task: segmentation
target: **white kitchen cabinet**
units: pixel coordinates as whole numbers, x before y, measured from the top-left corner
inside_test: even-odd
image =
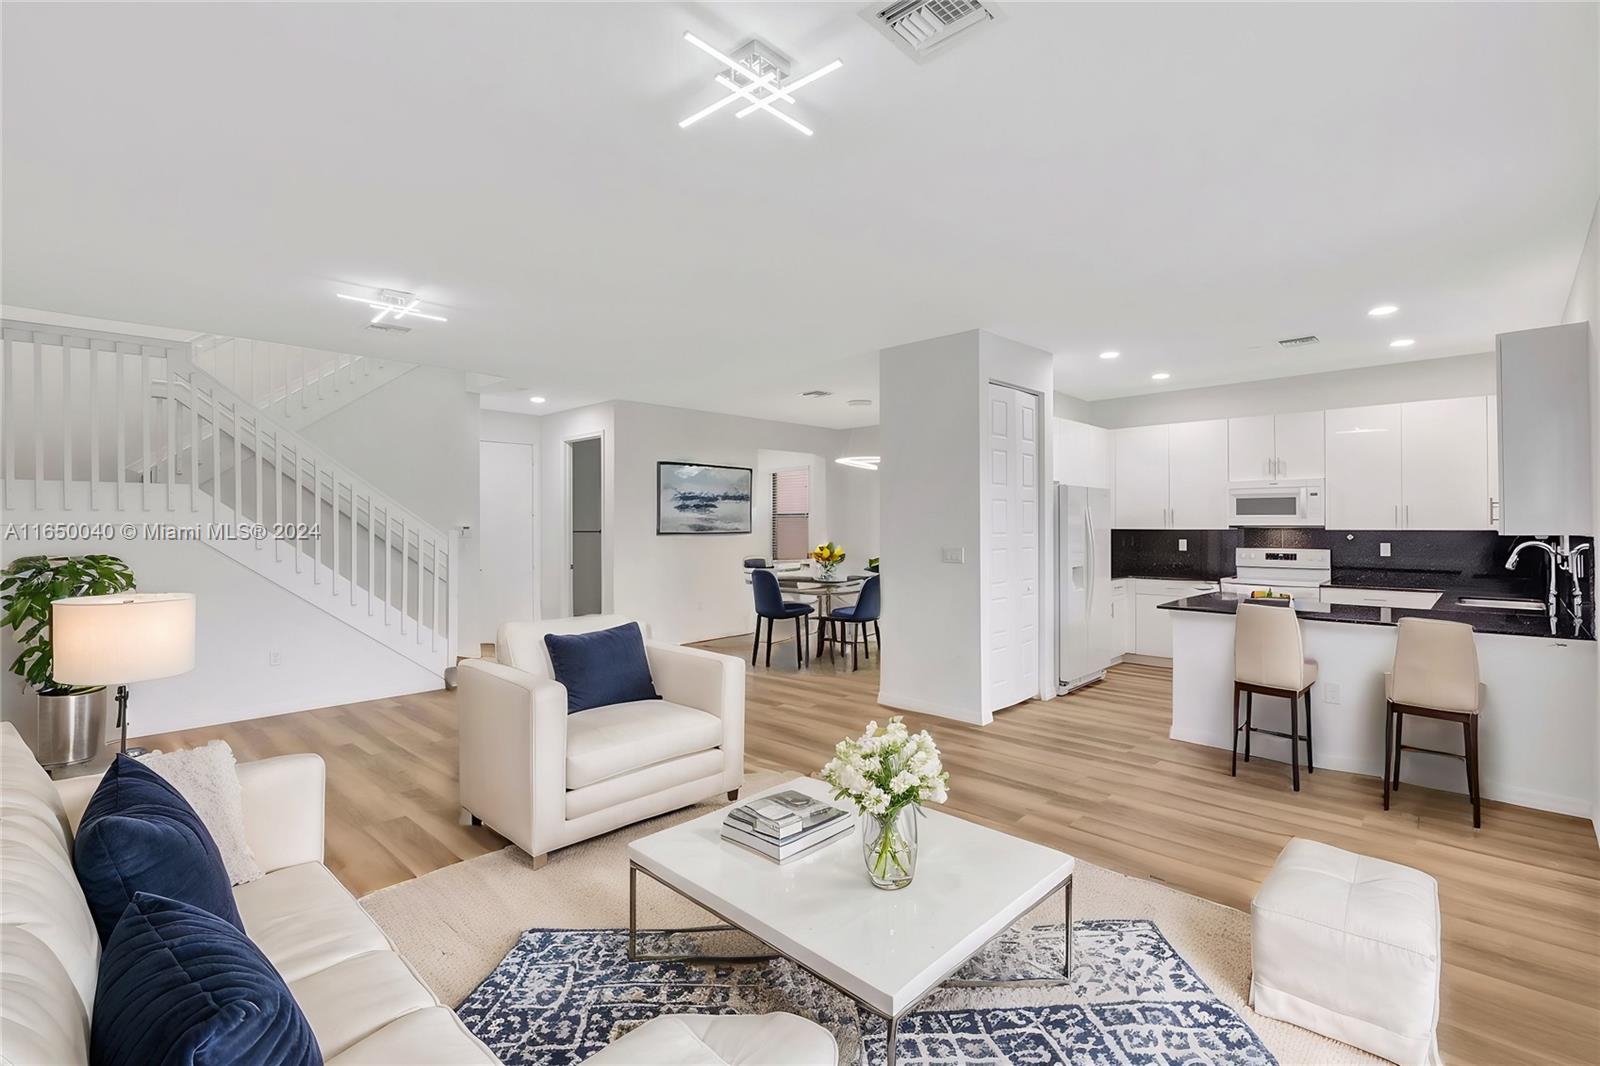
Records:
[[[1112,655],[1119,657],[1134,651],[1135,614],[1136,604],[1131,582],[1127,580],[1111,582],[1112,624]]]
[[[1229,523],[1228,478],[1228,424],[1225,419],[1170,424],[1168,428],[1169,460],[1169,486],[1168,527],[1176,529],[1226,529]]]
[[[1333,529],[1381,530],[1402,528],[1403,405],[1391,404],[1329,410],[1325,412],[1326,506],[1326,528]]]
[[[1348,604],[1391,608],[1432,609],[1442,595],[1439,591],[1346,587],[1327,585],[1320,590],[1320,601],[1327,604]]]
[[[1501,523],[1505,534],[1534,536],[1593,533],[1588,331],[1600,323],[1577,323],[1503,334],[1497,337],[1497,360],[1500,463]]]
[[[1228,422],[1229,480],[1234,481],[1272,480],[1276,453],[1274,430],[1274,415],[1231,418]]]
[[[1137,654],[1166,658],[1172,658],[1172,612],[1160,609],[1161,604],[1186,597],[1201,595],[1219,590],[1217,582],[1174,582],[1144,579],[1134,580],[1135,618],[1134,650]]]
[[[1231,481],[1254,481],[1284,479],[1311,479],[1324,477],[1324,413],[1319,411],[1243,417],[1229,419],[1227,425],[1228,449],[1228,476]]]
[[[1490,526],[1497,530],[1503,529],[1501,509],[1499,427],[1498,398],[1492,395],[1486,397],[1486,465],[1490,503]]]
[[[1169,427],[1165,425],[1120,428],[1114,432],[1115,472],[1115,501],[1116,527],[1128,529],[1154,529],[1167,528],[1169,500]]]
[[[1067,419],[1056,418],[1053,446],[1054,467],[1052,476],[1060,484],[1112,489],[1115,477],[1112,453],[1111,430]]]
[[[1276,447],[1277,477],[1285,479],[1312,479],[1325,477],[1325,411],[1310,411],[1273,416]]]
[[[1401,520],[1403,528],[1438,530],[1491,528],[1486,429],[1487,405],[1483,396],[1408,402],[1402,405],[1402,493]]]

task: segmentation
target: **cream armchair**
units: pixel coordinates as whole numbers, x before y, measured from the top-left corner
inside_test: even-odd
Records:
[[[745,664],[739,658],[649,640],[649,628],[641,623],[654,686],[661,699],[593,708],[568,716],[566,688],[554,679],[543,635],[587,632],[622,625],[630,619],[605,615],[500,625],[495,660],[466,660],[459,667],[460,797],[463,821],[483,822],[542,862],[550,852],[652,816],[678,809],[722,793],[736,799],[743,777]]]

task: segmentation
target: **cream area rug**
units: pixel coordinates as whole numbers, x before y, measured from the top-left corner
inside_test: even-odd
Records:
[[[628,903],[626,845],[633,840],[726,804],[719,799],[651,820],[554,853],[544,868],[534,870],[525,854],[513,846],[370,894],[360,901],[406,959],[444,1003],[458,1004],[493,971],[527,928],[626,928]],[[1123,875],[1080,861],[1074,877],[1074,921],[1129,917],[1150,920],[1222,1001],[1236,1010],[1282,1064],[1374,1063],[1379,1061],[1353,1048],[1254,1013],[1247,1005],[1250,965],[1249,915],[1154,883]],[[640,879],[640,923],[645,927],[666,928],[711,924],[717,920],[673,892]],[[1062,897],[1055,895],[1016,924],[1024,926],[1063,922]],[[777,785],[790,775],[756,774],[747,778],[745,795]]]

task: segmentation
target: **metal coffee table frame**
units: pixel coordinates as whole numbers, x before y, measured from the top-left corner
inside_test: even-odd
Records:
[[[952,981],[950,977],[994,940],[992,936],[930,986],[929,990],[898,1013],[885,1013],[806,964],[785,954],[708,905],[665,881],[631,859],[629,865],[629,921],[627,953],[631,962],[678,962],[698,964],[766,962],[778,958],[785,958],[851,999],[868,1012],[885,1020],[888,1028],[886,1040],[887,1066],[895,1066],[897,1057],[897,1033],[899,1021],[919,1008],[922,1002],[947,983],[961,987],[1052,986],[1067,982],[1071,979],[1073,948],[1072,908],[1072,874],[1027,904],[1022,913],[1026,914],[1058,891],[1062,891],[1065,911],[1064,934],[1064,960],[1061,978],[983,979]],[[640,930],[637,921],[638,877],[641,873],[693,904],[721,919],[726,924],[675,929]],[[739,932],[765,945],[772,951],[767,954],[730,955],[645,955],[638,952],[637,939],[640,932],[669,934],[676,933]]]

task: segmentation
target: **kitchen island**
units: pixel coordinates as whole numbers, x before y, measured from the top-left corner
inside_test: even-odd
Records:
[[[1446,594],[1435,608],[1413,609],[1296,601],[1293,608],[1301,619],[1306,658],[1319,664],[1319,678],[1312,690],[1316,767],[1372,775],[1374,806],[1380,802],[1384,738],[1384,673],[1392,668],[1397,622],[1408,615],[1465,622],[1474,626],[1485,700],[1479,727],[1482,789],[1485,798],[1589,818],[1596,789],[1596,643],[1590,637],[1552,636],[1543,613],[1461,608],[1455,595]],[[1229,749],[1232,725],[1234,617],[1241,599],[1222,592],[1163,603],[1173,621],[1173,739]],[[1401,782],[1466,793],[1465,774],[1459,761],[1409,752],[1403,761]],[[1414,718],[1406,722],[1406,743],[1455,751],[1462,747],[1459,726]],[[1288,731],[1288,701],[1256,696],[1255,724]],[[1252,740],[1252,757],[1288,762],[1288,741],[1257,733]]]

